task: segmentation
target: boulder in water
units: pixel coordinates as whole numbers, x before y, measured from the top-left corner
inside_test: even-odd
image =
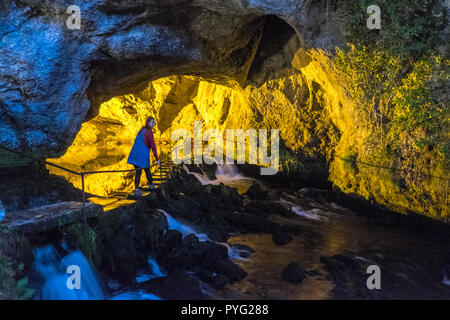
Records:
[[[183,239],[183,247],[191,248],[192,247],[198,244],[199,240],[197,236],[194,234],[192,233],[188,235]]]
[[[285,245],[289,243],[293,240],[293,238],[289,233],[283,232],[277,232],[272,235],[273,242],[277,245]]]
[[[177,270],[164,277],[156,278],[142,283],[138,286],[144,290],[164,299],[173,300],[202,300],[208,298],[202,293],[199,281],[190,275],[185,271],[181,270]]]
[[[201,280],[207,283],[216,289],[219,289],[226,285],[229,281],[229,279],[225,276],[221,274],[215,273],[217,272],[207,271],[203,271],[205,272],[200,272],[198,275]]]
[[[235,281],[239,281],[246,277],[247,276],[247,272],[227,258],[222,260],[216,261],[214,270],[215,269],[217,273],[222,274],[228,278],[231,282]]]
[[[297,262],[291,262],[284,268],[281,274],[282,279],[292,283],[297,283],[302,282],[305,278],[306,277],[305,272],[298,264]]]
[[[265,200],[267,197],[267,191],[263,189],[262,185],[258,181],[254,181],[245,194],[246,195],[250,197],[251,199],[260,200]]]
[[[254,249],[247,245],[241,244],[230,244],[229,247],[234,250],[238,250],[239,252],[239,256],[243,258],[246,258],[256,252]]]
[[[169,250],[175,250],[181,247],[182,243],[182,234],[180,231],[176,230],[168,230],[162,237],[158,245],[162,246]]]

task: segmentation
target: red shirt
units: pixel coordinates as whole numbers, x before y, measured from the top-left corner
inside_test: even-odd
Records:
[[[152,130],[146,130],[145,132],[144,141],[147,148],[151,149],[156,160],[157,162],[159,159],[157,153],[156,145],[155,144]]]

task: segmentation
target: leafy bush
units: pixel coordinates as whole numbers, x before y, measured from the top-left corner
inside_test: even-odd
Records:
[[[356,106],[365,120],[363,124],[367,127],[373,126],[377,121],[381,123],[384,117],[388,116],[390,105],[395,93],[395,89],[400,81],[402,69],[402,62],[400,56],[393,56],[384,50],[370,49],[364,47],[357,49],[354,45],[350,45],[350,49],[346,51],[338,49],[335,61],[338,68],[347,80],[348,87],[352,96],[356,102]]]
[[[16,275],[11,259],[5,255],[2,250],[2,246],[7,244],[5,240],[10,236],[7,230],[0,225],[0,300],[19,300],[30,299],[34,292],[34,290],[27,288],[28,282],[28,278],[24,278],[17,280],[15,279]],[[24,267],[20,263],[18,267],[20,269]]]
[[[360,47],[381,48],[385,49],[390,53],[394,55],[399,55],[403,57],[420,56],[440,44],[440,34],[447,24],[447,12],[440,2],[435,0],[410,0],[406,1],[402,0],[334,0],[334,5],[338,8],[341,13],[346,30],[346,40]],[[370,5],[378,5],[381,10],[381,30],[370,30],[365,27],[368,18],[367,9]]]
[[[403,80],[401,85],[398,89],[394,100],[393,119],[393,127],[397,132],[402,131],[412,132],[419,128],[423,128],[428,138],[420,140],[417,144],[418,147],[430,146],[437,147],[442,153],[448,157],[448,133],[450,113],[449,106],[449,102],[450,60],[437,55],[427,55],[415,63],[411,72]]]

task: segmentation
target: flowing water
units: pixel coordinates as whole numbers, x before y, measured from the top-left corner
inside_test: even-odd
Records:
[[[270,218],[277,222],[298,225],[302,230],[301,234],[294,237],[293,241],[283,246],[275,245],[270,234],[245,234],[231,237],[225,245],[228,247],[229,257],[247,272],[248,276],[241,281],[229,284],[220,290],[204,289],[212,298],[225,299],[325,299],[336,298],[333,294],[334,284],[320,259],[321,256],[345,255],[351,257],[364,268],[370,265],[379,265],[381,272],[382,298],[432,299],[450,299],[450,281],[448,248],[445,242],[440,242],[427,235],[427,231],[372,219],[358,214],[332,203],[313,202],[306,208],[299,203],[295,194],[284,193],[276,200],[297,215],[289,218],[278,216]],[[78,251],[71,252],[64,257],[60,257],[53,246],[35,249],[35,271],[40,277],[42,283],[35,298],[48,299],[105,299],[97,277],[84,256]],[[216,174],[217,180],[209,180],[204,176],[196,174],[205,183],[217,184],[221,182],[237,188],[242,194],[254,180],[240,175],[233,166],[219,166]],[[180,231],[184,237],[191,233],[196,234],[200,241],[209,241],[208,236],[195,226],[162,211],[167,217],[169,228]],[[295,284],[282,280],[281,273],[285,266],[292,262],[296,262],[310,274],[303,282]],[[145,291],[122,292],[116,283],[110,282],[109,286],[114,292],[112,299],[129,300],[154,300],[160,298]],[[65,272],[69,265],[79,265],[82,273],[81,290],[69,290],[66,285],[69,275]],[[138,274],[137,281],[140,282],[165,275],[153,257],[149,257],[147,272]],[[241,258],[240,251],[232,244],[244,244],[254,249],[255,253],[247,258]],[[276,190],[269,190],[271,194],[276,194]],[[351,282],[351,277],[344,281]]]
[[[99,300],[104,299],[104,295],[98,281],[97,277],[83,254],[79,251],[72,252],[61,259],[54,246],[50,245],[42,248],[35,248],[34,252],[35,254],[34,270],[41,283],[40,289],[35,295],[44,300]],[[79,269],[80,288],[74,288],[69,285],[74,282],[69,278],[76,273],[69,268],[76,265]]]
[[[157,209],[161,212],[166,216],[168,223],[168,229],[172,230],[176,230],[180,232],[181,233],[183,237],[185,237],[190,234],[194,234],[198,237],[199,241],[208,241],[209,239],[207,235],[203,233],[200,233],[195,227],[191,225],[187,222],[180,219],[176,219],[170,215],[170,214],[165,211],[161,209]]]
[[[247,259],[234,259],[237,264],[247,271],[248,276],[241,281],[227,285],[224,289],[216,293],[216,298],[233,299],[331,299],[336,298],[333,294],[334,282],[329,279],[329,274],[320,260],[321,256],[345,255],[357,261],[364,272],[364,277],[371,276],[365,272],[368,265],[376,265],[380,267],[382,288],[379,297],[390,299],[450,299],[450,257],[447,244],[429,236],[421,226],[414,227],[377,220],[356,213],[332,203],[311,202],[307,209],[299,203],[295,194],[284,193],[281,197],[274,199],[298,216],[290,218],[276,216],[272,219],[277,222],[298,225],[304,231],[299,235],[294,237],[293,241],[283,246],[275,245],[270,234],[245,234],[232,237],[228,240],[228,244],[245,244],[257,251]],[[242,176],[232,168],[219,167],[217,174],[227,184],[241,190],[246,190],[253,180]],[[296,262],[311,274],[302,283],[294,284],[282,280],[281,275],[283,269],[291,262]],[[368,288],[364,287],[354,292],[363,292]],[[277,190],[269,190],[269,194],[276,194]],[[352,298],[366,298],[357,294]]]
[[[204,175],[194,172],[190,172],[186,166],[182,166],[187,173],[192,174],[197,178],[202,185],[212,184],[213,185],[218,185],[221,183],[237,189],[240,194],[245,193],[251,185],[253,183],[254,179],[241,175],[236,165],[232,164],[225,164],[221,165],[218,165],[215,174],[217,178],[213,180],[209,179]]]
[[[35,275],[38,279],[39,285],[34,297],[35,299],[50,300],[104,300],[108,298],[105,294],[100,285],[99,279],[83,254],[79,251],[72,252],[61,258],[57,251],[53,245],[34,249],[35,258],[34,265],[34,271]],[[110,299],[113,300],[160,300],[160,298],[150,293],[142,291],[123,292],[119,290],[119,283],[109,282],[110,288],[117,290]],[[156,263],[153,258],[149,258],[149,265],[152,273],[148,279],[164,276],[164,274]],[[71,267],[76,266],[79,270],[79,275],[80,283],[79,287],[69,285],[77,283],[70,278],[76,274]],[[62,247],[65,247],[63,242]]]

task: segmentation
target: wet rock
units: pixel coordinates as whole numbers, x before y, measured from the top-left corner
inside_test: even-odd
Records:
[[[216,289],[219,289],[226,285],[229,281],[229,279],[225,276],[221,274],[215,273],[217,272],[207,271],[203,271],[198,274],[199,278],[203,281],[207,283]]]
[[[167,250],[175,250],[181,247],[182,243],[182,233],[176,230],[168,230],[162,237],[158,244],[159,246],[163,247]]]
[[[297,283],[302,282],[305,278],[306,277],[305,272],[298,264],[297,262],[291,262],[284,268],[281,274],[281,277],[285,280],[292,283]]]
[[[326,202],[329,196],[330,191],[329,190],[313,188],[301,188],[297,193],[300,197],[304,198],[308,198],[318,200],[321,202]]]
[[[229,244],[230,248],[241,251],[241,253],[244,252],[249,254],[247,255],[250,255],[256,252],[254,249],[247,245],[241,244]]]
[[[209,180],[213,180],[217,179],[216,174],[215,175],[217,168],[217,164],[213,163],[215,164],[209,165],[205,164],[201,164],[200,167],[203,173]]]
[[[82,32],[67,28],[65,19],[46,19],[46,17],[66,16],[66,8],[64,4],[56,2],[48,3],[44,8],[37,0],[2,3],[0,19],[4,27],[0,32],[4,45],[0,50],[1,79],[5,90],[0,95],[0,107],[6,115],[0,117],[0,144],[21,149],[30,148],[34,154],[46,158],[64,153],[65,148],[71,144],[84,120],[96,114],[99,104],[119,94],[133,92],[145,81],[173,74],[194,74],[220,82],[230,78],[244,84],[248,78],[263,79],[271,76],[261,72],[248,73],[250,66],[266,69],[265,63],[270,62],[273,52],[261,49],[256,59],[254,58],[263,36],[266,17],[278,16],[290,25],[288,36],[279,46],[283,46],[295,32],[294,27],[302,31],[302,39],[310,45],[333,49],[340,41],[340,36],[326,32],[325,28],[312,28],[324,9],[310,0],[257,1],[245,6],[238,2],[225,4],[208,0],[163,2],[138,1],[130,6],[130,1],[103,1],[79,4],[83,13]],[[283,62],[292,60],[292,53],[284,57],[281,47],[277,53]],[[329,23],[338,21],[330,15]]]
[[[189,251],[192,256],[193,262],[196,266],[200,266],[207,269],[214,270],[215,265],[217,261],[224,260],[228,260],[228,249],[223,245],[214,242],[208,241],[200,242]]]
[[[34,171],[28,176],[17,176],[4,178],[0,177],[1,182],[0,187],[0,200],[3,202],[6,212],[10,212],[21,211],[52,204],[59,202],[68,202],[73,201],[80,202],[82,198],[82,194],[81,190],[75,188],[72,184],[61,177],[52,175],[43,176],[36,180],[29,177],[34,177]]]
[[[168,230],[161,238],[158,242],[155,247],[155,255],[158,262],[163,268],[169,272],[182,269],[190,269],[191,265],[191,261],[189,253],[187,248],[183,246],[183,241],[181,232],[174,230]]]
[[[57,203],[27,210],[10,213],[0,223],[12,231],[27,234],[33,234],[43,232],[48,232],[62,226],[71,224],[80,221],[83,217],[83,205],[79,202],[60,202]],[[87,203],[84,210],[87,218],[98,217],[103,214],[103,207],[92,203]]]
[[[194,164],[185,164],[186,168],[190,171],[188,172],[197,173],[203,175],[203,173],[201,169],[200,169],[198,165]]]
[[[329,274],[329,278],[334,282],[335,286],[333,290],[334,296],[338,299],[362,299],[372,298],[376,292],[371,292],[367,290],[366,283],[367,277],[363,272],[357,260],[347,255],[334,255],[330,257],[320,257],[320,261],[324,264],[325,268]]]
[[[192,234],[187,235],[183,240],[183,247],[191,248],[199,243],[199,241],[198,237],[194,234],[190,233]]]
[[[249,188],[245,194],[246,195],[248,196],[252,199],[259,200],[263,200],[267,199],[267,191],[263,189],[262,184],[257,181],[256,181],[252,183],[252,184]]]
[[[239,254],[240,257],[243,258],[247,258],[251,256],[251,253],[247,251],[240,251]]]
[[[235,281],[239,281],[246,277],[248,273],[230,260],[228,259],[224,259],[216,262],[214,268],[216,272],[225,276],[232,282]]]
[[[159,264],[170,273],[175,271],[182,270],[192,271],[202,275],[214,273],[221,276],[219,280],[210,278],[212,280],[221,282],[224,281],[223,275],[229,281],[238,281],[247,275],[242,269],[231,261],[228,256],[228,251],[227,247],[221,244],[210,241],[203,241],[201,243],[193,233],[181,240],[181,235],[178,231],[169,230],[161,239],[156,246],[156,257]]]
[[[267,203],[267,205],[269,212],[280,215],[286,217],[293,217],[297,215],[290,210],[284,207],[281,203],[271,201]]]
[[[277,245],[285,245],[289,243],[293,240],[293,238],[289,233],[281,232],[277,232],[272,235],[273,242]]]
[[[96,229],[96,240],[100,247],[99,251],[101,264],[96,266],[110,276],[125,285],[130,286],[134,285],[136,281],[135,278],[138,271],[147,267],[147,259],[168,226],[166,217],[158,211],[145,208],[145,204],[142,200],[142,203],[138,205],[138,203],[124,207],[120,207],[110,211],[100,220]]]
[[[269,207],[265,202],[261,201],[251,201],[244,206],[242,210],[246,212],[250,213],[263,218],[268,218],[268,216],[272,213],[269,208]]]
[[[144,282],[139,285],[139,288],[143,289],[147,292],[154,294],[159,297],[170,300],[202,300],[208,298],[202,293],[199,281],[184,271],[179,270],[168,274],[166,277],[157,278]]]

